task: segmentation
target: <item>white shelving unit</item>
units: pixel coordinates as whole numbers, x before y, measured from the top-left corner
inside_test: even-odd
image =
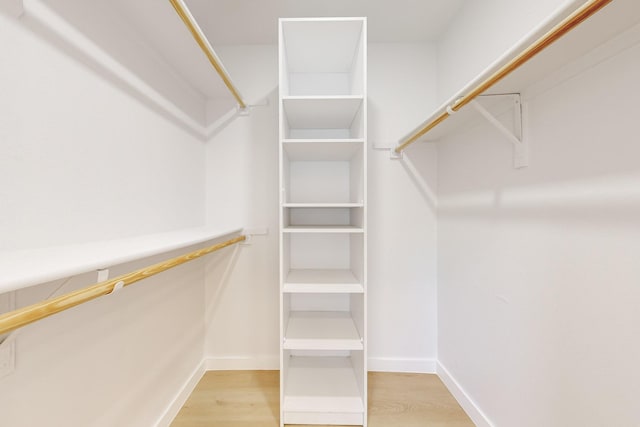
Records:
[[[366,342],[366,39],[366,18],[310,18],[306,19],[281,19],[279,31],[280,89],[280,181],[281,373],[281,425],[294,424],[367,425]]]

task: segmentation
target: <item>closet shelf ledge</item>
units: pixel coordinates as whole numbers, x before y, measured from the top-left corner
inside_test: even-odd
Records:
[[[0,251],[0,294],[104,268],[187,247],[240,233],[243,228],[216,229],[207,227],[195,227],[160,233],[124,238],[42,248]]]
[[[601,9],[516,69],[480,94],[489,95],[523,94],[523,103],[529,98],[553,87],[628,47],[640,42],[640,3],[633,0],[617,0],[604,5]],[[483,85],[487,80],[564,20],[569,17],[586,2],[573,1],[563,7],[529,33],[509,49],[505,53],[441,105],[423,122],[402,138],[392,151],[403,150],[409,146],[405,143],[424,128],[434,124],[427,132],[416,138],[415,142],[435,142],[446,136],[476,125],[483,119],[474,108],[463,108],[459,106],[461,100]],[[482,99],[482,105],[496,115],[506,113],[511,105],[507,97],[491,96]]]

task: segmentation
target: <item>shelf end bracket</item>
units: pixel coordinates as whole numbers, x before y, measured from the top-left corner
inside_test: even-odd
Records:
[[[390,159],[395,160],[399,160],[403,159],[403,151],[397,152],[394,146],[390,150]]]
[[[523,136],[523,118],[521,97],[520,94],[507,94],[512,98],[514,115],[514,130],[512,131],[505,126],[490,112],[476,100],[471,101],[471,105],[491,124],[507,138],[512,143],[514,151],[513,160],[513,166],[517,169],[523,168],[529,166],[529,146],[527,141]],[[506,96],[504,95],[484,95],[487,96]]]

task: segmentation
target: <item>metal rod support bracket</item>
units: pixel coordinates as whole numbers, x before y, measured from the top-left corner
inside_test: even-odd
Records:
[[[247,246],[252,244],[253,242],[253,237],[255,236],[268,235],[268,228],[252,228],[248,229],[244,229],[242,233],[246,238],[244,241],[239,243],[240,246]]]
[[[513,131],[509,129],[504,125],[490,112],[476,100],[472,100],[470,103],[485,119],[499,131],[512,143],[514,151],[513,158],[513,166],[518,169],[529,166],[529,150],[528,141],[524,138],[523,127],[523,118],[521,96],[520,94],[500,94],[498,95],[481,95],[484,97],[510,97],[512,103],[514,118],[514,127]]]
[[[251,111],[251,107],[249,106],[241,107],[238,103],[237,108],[236,106],[238,116],[249,116]]]
[[[268,98],[265,98],[265,99],[258,103],[254,104],[249,104],[243,107],[239,104],[236,105],[236,111],[238,116],[249,116],[252,110],[259,107],[265,107],[269,106],[269,102]]]

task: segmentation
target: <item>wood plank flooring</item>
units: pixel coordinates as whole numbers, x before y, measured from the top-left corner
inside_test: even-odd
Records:
[[[279,371],[209,371],[204,376],[173,422],[171,427],[278,427],[279,407]],[[369,376],[369,427],[473,427],[474,425],[437,376],[424,374],[378,373],[371,372]]]

